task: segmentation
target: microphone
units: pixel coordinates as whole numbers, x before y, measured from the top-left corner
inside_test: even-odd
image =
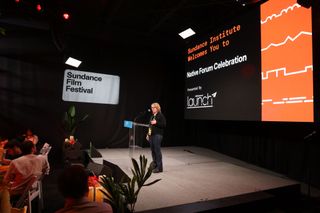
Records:
[[[314,131],[304,137],[304,139],[307,139],[311,137],[317,133],[318,132]]]

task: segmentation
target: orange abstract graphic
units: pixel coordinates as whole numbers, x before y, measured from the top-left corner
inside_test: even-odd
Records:
[[[313,75],[312,52],[312,37],[311,10],[300,6],[296,0],[270,0],[261,6],[261,53],[262,75],[262,121],[283,121],[314,122],[313,101]]]

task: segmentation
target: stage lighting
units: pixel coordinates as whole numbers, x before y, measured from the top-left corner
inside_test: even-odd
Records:
[[[15,0],[16,3],[20,3],[20,0]]]
[[[70,15],[67,13],[63,13],[63,17],[66,21],[67,20],[70,18]]]
[[[82,62],[82,61],[75,59],[71,57],[69,57],[65,63],[65,64],[78,68],[76,67],[80,67],[79,66]]]
[[[42,11],[42,6],[39,4],[37,4],[36,7],[37,11],[40,12]]]
[[[195,33],[191,28],[187,28],[189,29],[182,31],[183,32],[179,33],[179,37],[180,36],[184,39],[185,39],[195,34]]]

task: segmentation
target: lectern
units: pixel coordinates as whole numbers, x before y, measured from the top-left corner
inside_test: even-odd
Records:
[[[124,123],[124,127],[129,128],[129,154],[132,159],[135,149],[136,148],[141,148],[142,146],[143,141],[145,140],[146,132],[141,129],[142,128],[147,128],[150,126],[147,124],[130,121],[125,120]],[[141,131],[136,131],[139,130]]]

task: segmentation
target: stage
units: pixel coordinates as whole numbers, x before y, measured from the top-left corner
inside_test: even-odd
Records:
[[[196,212],[221,208],[272,198],[278,193],[282,194],[286,191],[291,194],[300,192],[300,184],[281,175],[227,156],[208,149],[197,147],[163,147],[162,152],[164,169],[163,173],[157,173],[152,175],[149,181],[160,178],[162,180],[153,185],[145,187],[144,186],[140,192],[136,206],[136,211],[157,212]],[[117,165],[130,177],[132,168],[131,157],[138,158],[141,153],[148,158],[148,163],[152,160],[149,148],[135,148],[130,151],[127,149],[98,149],[103,158],[93,158],[94,162],[101,163],[103,159]]]

